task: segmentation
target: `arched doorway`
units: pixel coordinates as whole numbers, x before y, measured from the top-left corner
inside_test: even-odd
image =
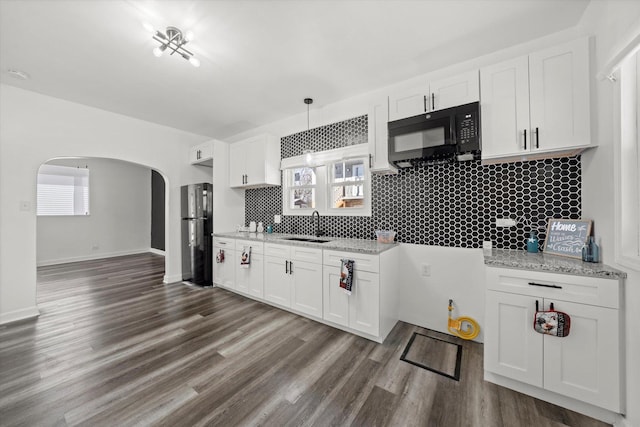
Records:
[[[41,266],[113,257],[148,252],[164,255],[168,213],[168,194],[164,191],[168,181],[162,172],[144,165],[121,159],[93,157],[57,157],[44,162],[38,170],[37,184],[36,253],[37,267]],[[47,192],[53,192],[53,212],[47,212]],[[77,207],[59,206],[74,204],[74,199]],[[75,199],[67,193],[76,193]],[[165,273],[168,261],[165,256]]]

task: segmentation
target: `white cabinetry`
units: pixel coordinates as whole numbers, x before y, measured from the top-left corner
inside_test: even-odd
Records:
[[[389,96],[389,120],[392,121],[417,115],[422,113],[434,111],[469,103],[479,101],[479,79],[477,69],[463,74],[429,82],[395,92]]]
[[[272,135],[263,134],[248,139],[236,142],[230,145],[230,175],[229,177],[230,187],[237,188],[253,188],[271,186],[277,186],[281,184],[280,173],[280,141]]]
[[[207,141],[191,148],[189,152],[189,163],[196,165],[200,165],[212,167],[213,165],[213,141]]]
[[[589,68],[588,39],[584,38],[528,55],[480,69],[482,125],[482,160],[505,159],[517,160],[555,155],[565,155],[576,154],[590,146],[589,87]]]
[[[368,114],[368,140],[371,159],[370,170],[373,173],[394,174],[398,172],[397,168],[389,163],[388,158],[388,126],[389,116],[388,97],[383,97],[370,106]]]
[[[322,266],[319,262],[322,258],[322,249],[266,243],[265,248],[265,300],[269,301],[305,314],[310,316],[322,318]]]
[[[376,337],[380,335],[381,304],[380,299],[380,262],[379,255],[375,255],[325,250],[323,258],[324,268],[324,277],[323,292],[324,298],[323,319]],[[354,261],[353,281],[353,288],[350,296],[339,286],[342,259],[349,259]]]
[[[621,403],[620,322],[619,311],[620,283],[616,280],[487,267],[486,319],[484,351],[484,371],[544,390],[545,396],[552,399],[551,392],[618,413],[623,411]],[[561,338],[537,333],[533,328],[536,300],[541,308],[548,309],[552,302],[556,310],[565,312],[572,318],[569,336]],[[485,379],[499,383],[499,377],[489,377]]]
[[[258,299],[262,299],[264,295],[264,263],[263,244],[262,242],[247,240],[236,240],[236,258],[233,262],[235,266],[235,289],[243,293],[248,294]],[[251,251],[250,262],[248,267],[243,267],[240,261],[244,248]]]
[[[213,283],[226,288],[234,288],[235,276],[235,270],[234,268],[236,259],[235,248],[235,239],[229,238],[213,237],[213,257],[212,261],[213,265]],[[216,260],[216,256],[220,251],[224,251],[224,261],[219,263]]]

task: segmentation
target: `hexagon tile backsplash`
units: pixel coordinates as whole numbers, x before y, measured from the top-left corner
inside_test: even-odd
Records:
[[[337,217],[323,216],[322,226],[329,236],[374,239],[374,229],[389,228],[397,231],[397,240],[404,243],[473,248],[482,247],[483,240],[491,240],[495,248],[525,249],[525,239],[532,227],[538,229],[541,240],[545,238],[547,219],[551,217],[577,219],[581,218],[581,158],[573,157],[503,164],[483,165],[478,161],[431,165],[402,170],[396,175],[372,175],[372,216]],[[273,215],[282,213],[282,190],[279,186],[245,191],[245,221],[262,221],[265,225],[273,223]],[[345,146],[343,129],[348,129],[348,139],[357,143],[366,142],[366,116],[309,131],[311,138],[323,138],[322,143],[315,141],[315,145],[327,149]],[[275,225],[275,231],[300,234],[311,234],[313,230],[309,215],[296,216],[284,216],[281,224]],[[306,132],[301,132],[298,138],[282,137],[282,154],[297,152],[288,144],[297,144]],[[495,220],[502,217],[515,219],[519,223],[516,227],[496,228]],[[334,126],[341,131],[333,133],[330,128]]]

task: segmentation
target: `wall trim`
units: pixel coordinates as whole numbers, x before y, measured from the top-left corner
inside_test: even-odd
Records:
[[[94,260],[105,258],[109,258],[128,255],[132,255],[146,253],[151,252],[151,248],[144,248],[146,249],[141,249],[125,251],[121,251],[106,253],[87,255],[75,257],[63,258],[38,262],[37,267],[69,263],[74,262]]]
[[[623,415],[618,415],[618,416],[614,423],[613,424],[614,427],[632,427],[632,426]]]
[[[150,248],[149,251],[151,253],[162,256],[165,256],[165,252],[164,250],[160,250],[155,248]]]
[[[27,308],[0,314],[0,326],[5,324],[27,319],[38,317],[40,313],[37,306]]]
[[[181,274],[177,275],[167,275],[165,274],[163,278],[163,282],[164,284],[168,284],[178,282],[182,282],[182,276]]]

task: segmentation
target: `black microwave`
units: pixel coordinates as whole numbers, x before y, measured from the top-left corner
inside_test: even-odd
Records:
[[[394,121],[388,123],[388,156],[390,162],[401,168],[417,166],[422,164],[462,160],[480,159],[481,142],[480,135],[480,113],[479,102],[467,104],[440,110]]]

